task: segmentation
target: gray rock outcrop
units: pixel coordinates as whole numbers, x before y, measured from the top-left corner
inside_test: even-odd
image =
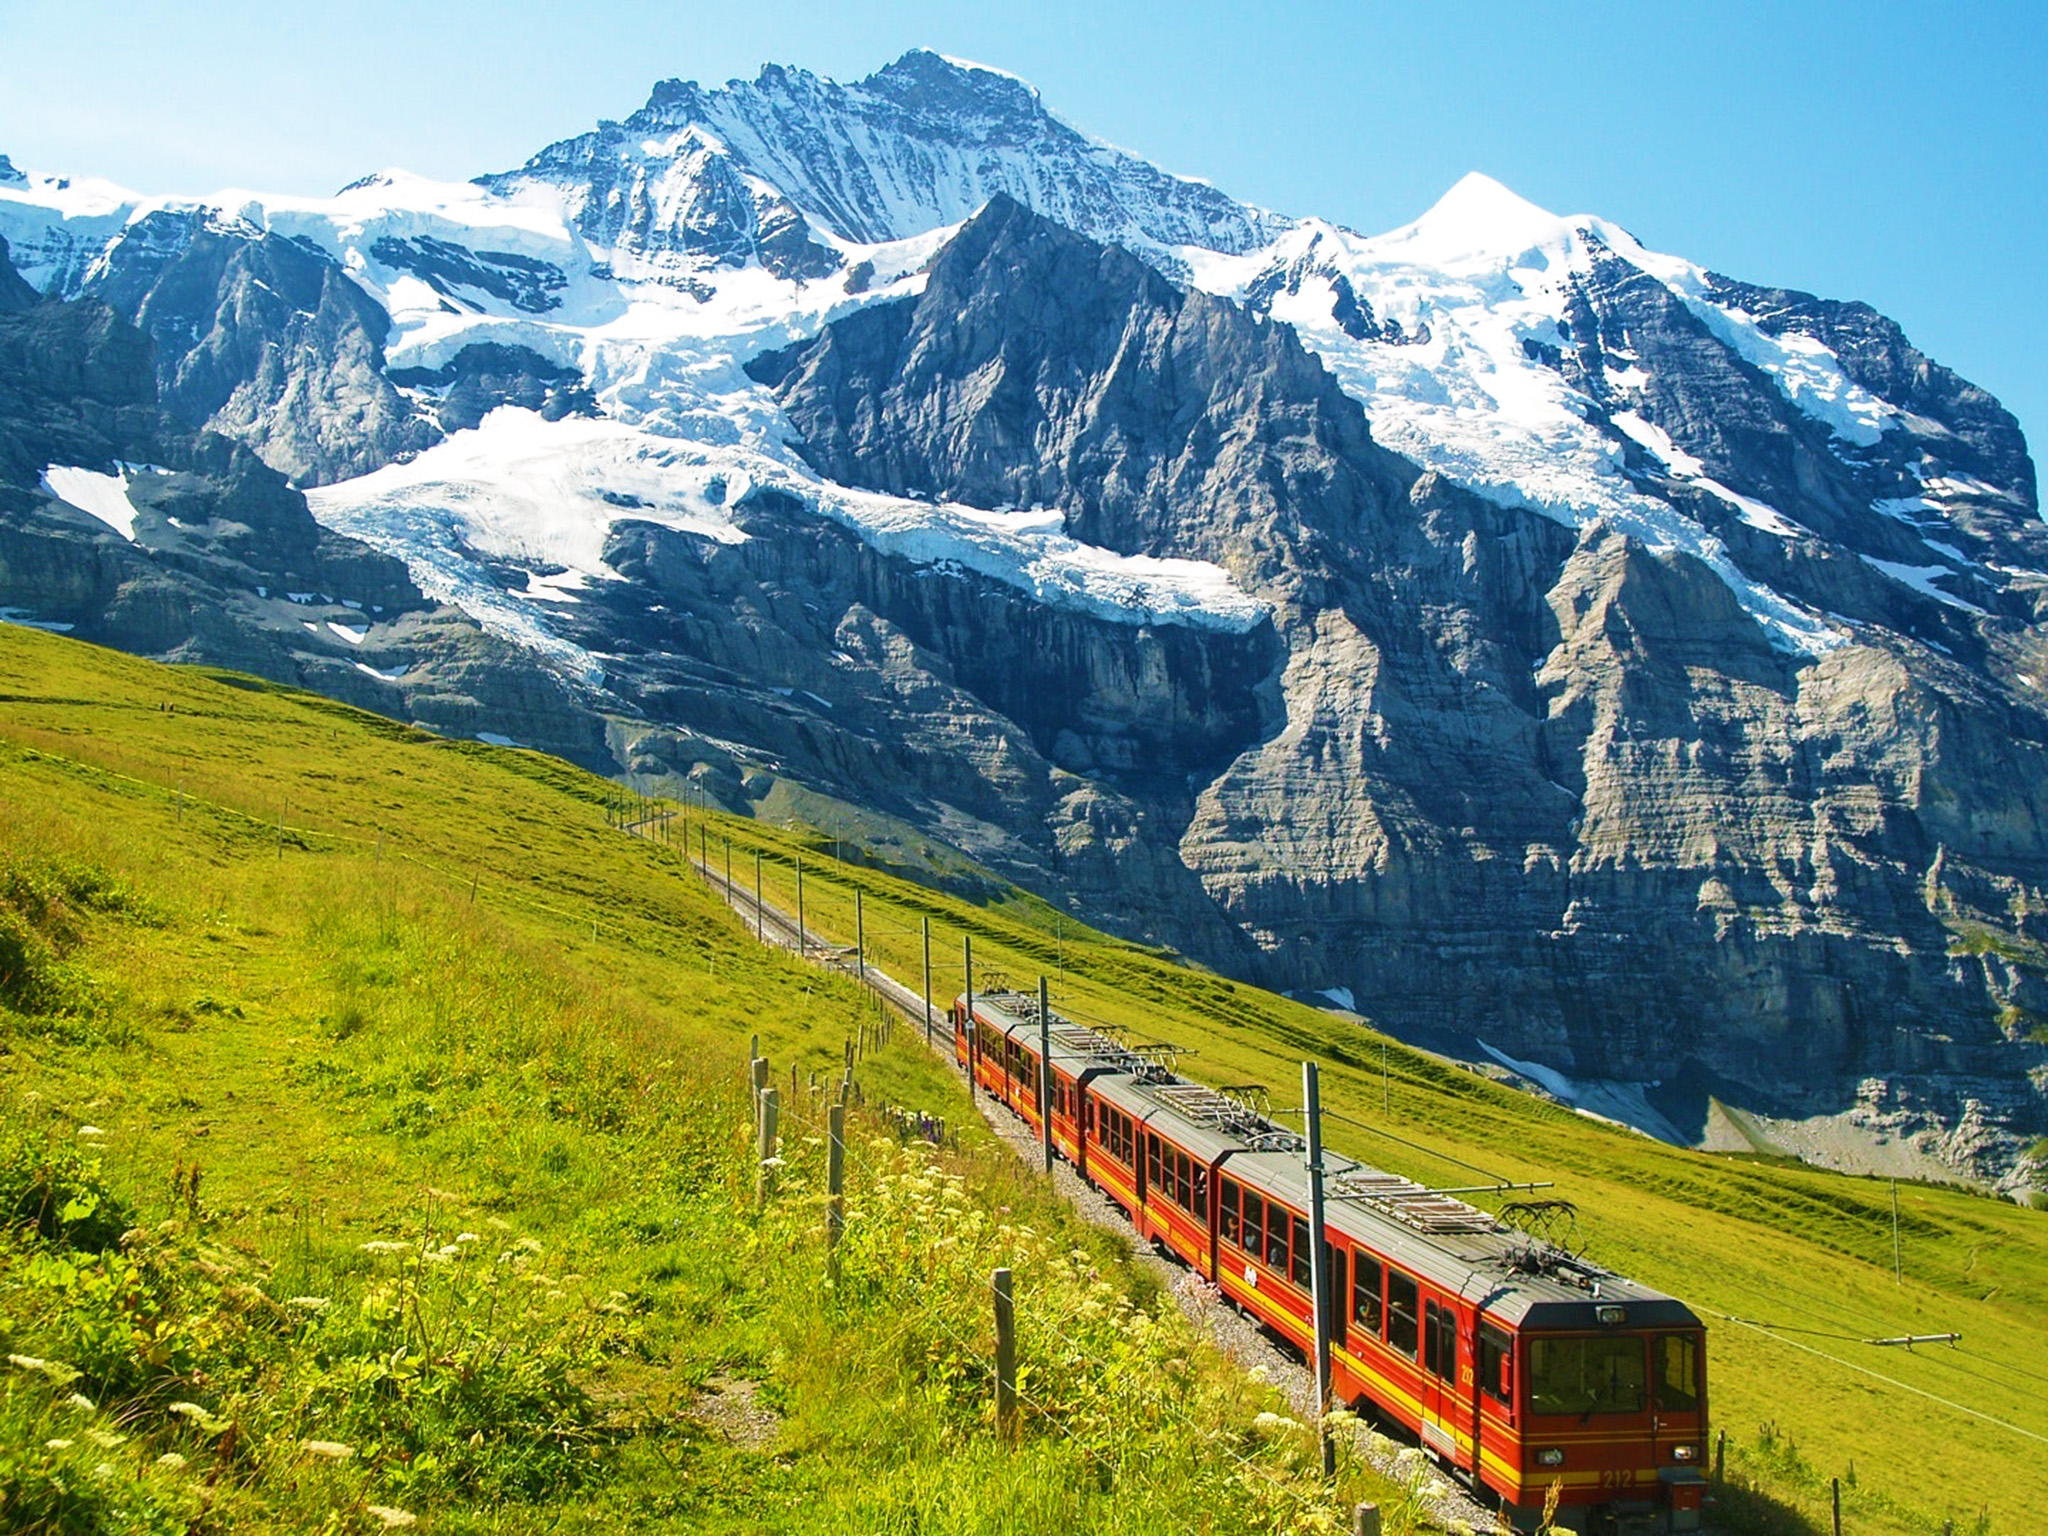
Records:
[[[1698,1129],[1717,1087],[1778,1113],[1827,1113],[1867,1075],[1884,1075],[1936,1117],[1957,1112],[1944,1083],[1992,1078],[2016,1085],[2008,1143],[2042,1118],[2025,1076],[2043,1062],[2036,1021],[1953,949],[1981,927],[2016,973],[2039,978],[2033,936],[2047,879],[2048,716],[1913,635],[1916,620],[1957,628],[1944,604],[1901,602],[1887,587],[1828,587],[1825,561],[1808,575],[1815,598],[1895,622],[1815,660],[1776,650],[1721,577],[1688,555],[1657,554],[1597,523],[1581,531],[1476,500],[1377,447],[1360,412],[1283,328],[1169,286],[1140,264],[998,202],[941,255],[923,296],[859,313],[804,346],[757,360],[821,472],[849,483],[988,505],[1056,505],[1076,534],[1126,551],[1216,559],[1272,606],[1280,663],[1259,689],[1263,733],[1218,771],[1166,744],[1150,759],[1197,785],[1192,804],[1092,770],[1148,812],[1128,824],[1154,858],[1166,838],[1202,892],[1156,921],[1206,959],[1277,985],[1345,985],[1406,1034],[1548,1062],[1565,1073],[1655,1084],[1669,1115]],[[1709,405],[1754,387],[1738,368],[1719,386],[1703,361],[1684,395],[1657,404],[1691,448],[1794,506],[1826,504],[1808,421],[1760,411],[1714,418]],[[1973,644],[2032,650],[2031,602],[2017,596],[1967,630]],[[1674,313],[1659,334],[1707,352],[1707,338]],[[2026,545],[2036,532],[2011,518],[2002,536]]]

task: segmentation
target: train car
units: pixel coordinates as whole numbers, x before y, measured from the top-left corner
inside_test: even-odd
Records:
[[[1325,1224],[1320,1256],[1329,1267],[1332,1396],[1409,1432],[1443,1464],[1476,1488],[1490,1489],[1519,1526],[1535,1526],[1555,1484],[1559,1528],[1634,1536],[1698,1530],[1706,1483],[1701,1468],[1707,1430],[1703,1325],[1683,1303],[1534,1240],[1473,1206],[1340,1156],[1325,1154]],[[1299,1153],[1244,1150],[1222,1163],[1214,1202],[1215,1281],[1225,1295],[1306,1354],[1314,1340],[1312,1269],[1319,1248],[1310,1236],[1308,1179]]]
[[[1606,1536],[1654,1536],[1699,1530],[1707,1427],[1704,1326],[1683,1303],[1594,1266],[1456,1199],[1336,1154],[1325,1153],[1325,1227],[1317,1242],[1300,1139],[1229,1095],[1179,1078],[1132,1048],[1055,1017],[1040,1034],[1035,996],[1000,994],[955,1002],[956,1050],[979,1084],[1037,1127],[1039,1040],[1049,1043],[1056,1146],[1129,1215],[1137,1234],[1176,1254],[1250,1315],[1305,1354],[1314,1346],[1313,1265],[1328,1265],[1333,1394],[1408,1432],[1456,1475],[1495,1494],[1518,1526],[1535,1526],[1554,1488],[1558,1527]]]
[[[1326,1229],[1336,1306],[1331,1328],[1332,1388],[1343,1401],[1365,1403],[1408,1429],[1447,1466],[1494,1492],[1518,1523],[1536,1523],[1553,1484],[1559,1492],[1558,1524],[1563,1528],[1640,1536],[1698,1529],[1705,1485],[1706,1392],[1703,1325],[1683,1303],[1537,1241],[1469,1205],[1354,1163],[1327,1176]]]
[[[1143,1056],[1099,1032],[1055,1017],[1042,1033],[1050,1048],[1054,1147],[1085,1177],[1109,1189],[1129,1213],[1134,1209],[1136,1182],[1132,1158],[1133,1131],[1127,1117],[1097,1113],[1088,1095],[1091,1083],[1141,1073],[1160,1074]],[[966,996],[956,999],[951,1009],[957,1059],[979,1088],[1002,1101],[1036,1133],[1043,1135],[1039,1108],[1038,1067],[1041,1039],[1036,995],[1006,992],[974,995],[971,1015]],[[1099,1141],[1110,1164],[1099,1179],[1093,1163]]]

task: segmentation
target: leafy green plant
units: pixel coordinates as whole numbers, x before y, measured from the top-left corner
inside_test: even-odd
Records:
[[[56,1142],[51,1132],[17,1129],[0,1138],[0,1222],[31,1232],[45,1243],[95,1253],[111,1249],[134,1222],[133,1210],[107,1183],[99,1157]]]

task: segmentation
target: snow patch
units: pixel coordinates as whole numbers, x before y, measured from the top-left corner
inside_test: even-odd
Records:
[[[1318,995],[1326,999],[1338,1008],[1351,1012],[1357,1012],[1354,994],[1351,989],[1343,987],[1321,989]]]
[[[128,475],[124,472],[112,475],[75,466],[49,465],[41,475],[40,484],[45,493],[94,517],[132,543],[137,542],[133,526],[139,514],[128,495]]]
[[[1935,585],[1935,578],[1951,577],[1958,574],[1946,565],[1914,566],[1880,559],[1862,554],[1861,559],[1870,566],[1913,590],[1951,607],[1979,616],[1985,616],[1986,610]]]
[[[75,627],[72,623],[46,620],[35,617],[30,611],[16,607],[0,606],[0,623],[61,633],[71,632]]]
[[[595,681],[603,672],[596,656],[554,635],[548,606],[617,576],[603,563],[606,540],[615,523],[632,519],[729,545],[748,538],[734,515],[752,494],[777,490],[811,513],[840,523],[879,551],[922,565],[974,571],[1049,602],[1125,624],[1182,623],[1244,633],[1266,618],[1265,606],[1240,590],[1221,567],[1205,562],[1123,555],[1069,538],[1057,510],[992,512],[951,503],[929,504],[824,482],[792,455],[772,455],[739,445],[678,441],[619,421],[573,417],[550,423],[530,410],[501,406],[470,431],[457,433],[410,461],[307,493],[317,519],[405,560],[413,578],[430,596],[462,606],[481,623]],[[515,564],[529,571],[525,589],[509,592],[493,562]]]

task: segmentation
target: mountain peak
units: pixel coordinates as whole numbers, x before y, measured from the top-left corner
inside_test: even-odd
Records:
[[[861,88],[895,99],[904,105],[927,104],[957,108],[964,104],[1036,114],[1044,110],[1037,88],[1010,72],[916,47],[860,82]]]
[[[1473,171],[1460,178],[1420,219],[1380,239],[1405,245],[1409,258],[1450,269],[1476,262],[1490,264],[1533,250],[1560,247],[1569,241],[1579,220],[1567,219],[1536,205],[1484,173]]]
[[[1189,245],[1239,254],[1269,241],[1287,222],[1088,138],[1055,116],[1029,83],[996,69],[915,48],[852,86],[781,65],[765,65],[756,79],[712,89],[672,78],[656,85],[645,106],[623,124],[601,123],[596,131],[549,147],[516,172],[478,180],[501,194],[541,180],[565,190],[583,233],[609,246],[622,228],[649,248],[668,242],[676,208],[695,205],[683,193],[676,132],[699,126],[725,146],[732,170],[773,188],[819,230],[852,244],[901,240],[967,218],[999,191],[1093,238],[1160,252]]]

